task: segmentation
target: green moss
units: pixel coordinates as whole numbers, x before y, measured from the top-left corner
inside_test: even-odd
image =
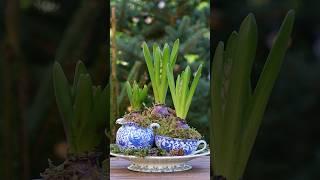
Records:
[[[126,114],[124,115],[124,119],[128,122],[133,122],[140,126],[145,128],[149,126],[152,122],[152,120],[142,115],[142,112],[132,112],[128,114]]]
[[[139,157],[154,156],[183,156],[184,154],[183,149],[173,150],[169,152],[165,152],[167,151],[156,147],[155,147],[148,149],[142,149],[138,150],[132,149],[127,149],[122,152],[120,150],[117,144],[111,144],[110,147],[110,152],[117,154],[131,155]],[[199,149],[203,148],[203,144],[202,144],[197,148]],[[207,152],[210,148],[209,145],[208,144],[206,150]]]
[[[121,153],[120,149],[119,149],[118,145],[115,144],[111,144],[110,147],[110,152],[114,153],[118,154],[116,153]]]
[[[159,123],[164,121],[164,122],[170,119],[175,119],[176,117],[174,113],[167,117],[159,117],[152,113],[153,109],[153,107],[149,107],[151,108],[146,108],[142,111],[138,111],[129,113],[124,115],[124,119],[128,122],[133,122],[144,128],[148,127],[150,124],[155,123]]]
[[[113,153],[118,154],[131,155],[140,157],[151,156],[167,156],[171,155],[164,150],[154,147],[155,148],[145,149],[138,149],[140,150],[132,149],[131,148],[124,150],[122,153],[119,148],[116,144],[111,144],[110,147],[110,151]]]
[[[144,157],[148,155],[148,149],[143,149],[135,150],[137,149],[132,149],[128,148],[130,149],[125,149],[122,153],[125,155],[131,155],[140,157]]]
[[[158,135],[166,136],[174,138],[187,139],[201,139],[202,137],[200,133],[194,128],[183,128],[178,126],[180,126],[179,119],[175,118],[176,119],[170,119],[166,121],[163,121],[159,122],[160,126],[160,128],[155,130],[155,133]]]
[[[182,128],[181,126],[181,122],[186,122],[182,119],[181,119],[174,114],[176,113],[170,113],[170,115],[166,117],[160,117],[152,113],[153,109],[153,107],[151,108],[145,108],[143,111],[139,112],[132,112],[128,114],[124,115],[124,119],[128,121],[129,122],[133,122],[144,128],[148,127],[151,123],[158,123],[160,126],[160,128],[155,130],[155,133],[159,135],[168,136],[173,138],[190,139],[201,139],[202,137],[200,133],[194,128]]]

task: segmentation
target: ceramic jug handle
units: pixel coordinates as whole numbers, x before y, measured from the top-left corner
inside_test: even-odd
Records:
[[[203,143],[204,145],[204,147],[199,150],[196,151],[191,154],[196,154],[201,152],[205,150],[207,148],[207,144],[206,141],[202,140],[201,140],[197,142],[197,146],[198,148],[200,144]]]
[[[124,118],[120,118],[116,120],[116,123],[121,125],[124,124],[124,120],[125,122]]]
[[[153,123],[148,126],[153,129],[156,128],[158,128],[156,129],[160,128],[160,125],[157,123]]]

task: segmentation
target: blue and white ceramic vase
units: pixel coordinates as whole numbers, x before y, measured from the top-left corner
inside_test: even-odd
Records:
[[[184,153],[184,155],[191,155],[199,153],[203,151],[207,148],[207,144],[204,140],[192,139],[187,139],[173,138],[166,136],[156,135],[155,138],[155,142],[157,147],[166,151],[169,152],[173,150],[178,150],[182,149]],[[197,150],[200,144],[204,144],[203,148],[202,148],[199,150]]]
[[[117,124],[121,124],[122,125],[118,130],[116,134],[116,143],[120,149],[122,151],[126,149],[142,149],[151,148],[154,143],[154,134],[153,129],[154,127],[159,128],[159,124],[155,123],[150,124],[148,128],[144,128],[132,122],[127,122],[122,118],[121,118],[116,121]]]

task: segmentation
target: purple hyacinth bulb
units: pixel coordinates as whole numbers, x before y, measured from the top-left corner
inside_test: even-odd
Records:
[[[153,114],[159,117],[165,117],[170,116],[170,114],[167,107],[159,105],[158,105],[154,106],[154,107],[152,111],[152,115]]]
[[[188,124],[184,121],[180,120],[178,120],[177,125],[178,128],[188,129],[189,128]]]

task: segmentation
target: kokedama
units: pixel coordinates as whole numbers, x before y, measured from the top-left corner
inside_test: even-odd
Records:
[[[240,27],[239,32],[233,32],[230,37],[225,48],[223,42],[219,43],[214,56],[211,72],[211,87],[212,117],[211,126],[213,129],[210,140],[213,145],[213,150],[214,154],[212,157],[213,166],[213,171],[216,176],[221,176],[229,180],[240,180],[242,177],[261,123],[271,91],[279,72],[289,43],[294,21],[294,11],[290,10],[285,18],[279,32],[276,37],[261,74],[256,86],[252,93],[251,80],[251,71],[255,55],[257,43],[257,27],[254,15],[250,14],[245,18]]]
[[[107,87],[103,88],[100,86],[93,86],[91,79],[83,63],[80,60],[77,64],[75,72],[73,85],[71,87],[59,63],[56,62],[53,67],[53,79],[54,91],[58,108],[60,112],[69,148],[68,151],[68,156],[64,163],[58,166],[51,165],[42,175],[43,178],[52,180],[59,179],[91,179],[98,180],[103,179],[100,166],[98,161],[99,153],[96,149],[103,137],[103,131],[105,127],[105,121],[107,117]]]

